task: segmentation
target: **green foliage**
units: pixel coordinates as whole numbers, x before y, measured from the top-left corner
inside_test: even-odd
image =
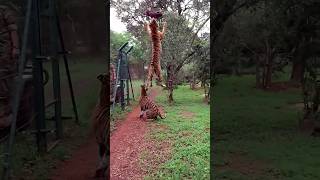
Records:
[[[131,57],[130,62],[135,62],[133,63],[141,62],[143,58],[144,52],[142,49],[141,44],[140,42],[129,33],[127,32],[123,33],[119,33],[112,31],[110,31],[110,52],[111,62],[117,62],[118,50],[124,43],[129,42],[129,46],[133,46],[133,50],[130,53]]]
[[[312,55],[319,54],[319,47],[314,42],[319,41],[319,33],[317,30],[319,26],[319,11],[314,10],[320,7],[319,2],[315,0],[303,1],[279,1],[273,0],[271,1],[258,1],[248,8],[242,8],[232,14],[229,14],[228,18],[224,19],[223,24],[223,29],[218,32],[219,36],[216,40],[214,45],[215,49],[214,53],[218,68],[223,69],[228,69],[231,71],[241,64],[241,66],[251,66],[255,64],[259,61],[259,57],[264,57],[267,53],[267,45],[270,49],[274,49],[275,59],[276,63],[274,65],[276,69],[280,69],[285,65],[287,60],[299,61],[303,61]],[[225,2],[216,1],[216,11],[227,16],[230,9],[237,7],[236,1]],[[220,16],[217,16],[217,21],[218,24]]]

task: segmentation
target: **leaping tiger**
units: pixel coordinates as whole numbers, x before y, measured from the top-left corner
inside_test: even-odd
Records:
[[[148,69],[146,88],[147,89],[151,86],[152,76],[153,78],[153,73],[155,73],[157,77],[157,85],[159,85],[163,87],[167,87],[163,84],[163,80],[161,72],[160,55],[162,50],[161,49],[161,43],[164,37],[164,36],[166,29],[166,22],[163,23],[163,27],[162,32],[158,31],[158,25],[156,21],[157,20],[153,18],[150,24],[146,23],[144,27],[145,27],[146,32],[147,31],[152,42],[152,56]]]

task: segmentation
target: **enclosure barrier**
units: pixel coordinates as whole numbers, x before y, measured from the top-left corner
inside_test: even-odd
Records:
[[[3,173],[1,179],[6,180],[10,178],[12,159],[12,153],[16,130],[17,115],[18,115],[21,91],[23,86],[23,74],[25,71],[26,57],[26,53],[29,40],[28,37],[31,37],[32,47],[32,76],[35,98],[34,114],[36,125],[36,130],[32,132],[36,135],[38,151],[40,153],[44,153],[53,148],[63,136],[63,129],[62,120],[70,117],[62,117],[61,112],[60,76],[59,63],[59,55],[63,56],[68,82],[76,122],[79,123],[78,115],[72,85],[71,77],[69,69],[67,57],[62,34],[55,0],[48,0],[44,1],[36,0],[28,0],[22,42],[21,54],[19,60],[18,76],[15,83],[15,90],[12,102],[12,110],[13,114],[12,119],[12,123],[10,129],[10,134],[7,140],[7,146],[4,153]],[[46,74],[46,78],[44,82],[44,75],[43,62],[45,61],[51,61],[52,65],[52,73],[54,100],[45,105],[44,87],[48,79],[48,74]],[[49,23],[49,51],[46,56],[43,51],[42,36],[43,30],[41,18],[48,18],[46,23]],[[56,140],[48,149],[47,134],[50,132],[55,132],[56,136]],[[54,116],[50,118],[46,118],[45,109],[51,106],[54,106]],[[46,121],[47,119],[55,120],[55,129],[46,129]],[[41,8],[46,7],[46,9]]]
[[[129,60],[128,55],[131,51],[133,48],[133,46],[128,46],[129,42],[126,42],[119,48],[118,53],[118,59],[116,77],[116,83],[113,90],[112,105],[111,113],[113,111],[116,103],[116,99],[118,90],[119,87],[120,89],[120,102],[122,110],[124,110],[126,103],[125,104],[124,91],[124,81],[126,81],[126,85],[127,105],[131,104],[129,98],[130,100],[129,80],[131,85],[131,90],[133,98],[134,100],[134,95],[132,85],[131,77],[129,68],[128,61]],[[125,51],[126,47],[127,48],[129,49]]]

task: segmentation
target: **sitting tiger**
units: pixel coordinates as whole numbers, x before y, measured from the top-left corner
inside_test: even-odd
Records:
[[[108,92],[110,84],[109,85],[108,75],[110,74],[102,74],[97,77],[97,78],[101,83],[100,96],[97,104],[94,110],[92,117],[93,129],[99,149],[99,166],[96,170],[95,178],[96,177],[104,177],[108,175],[110,170],[108,164],[110,157],[109,145],[110,143],[110,128],[109,105],[109,92]]]
[[[161,49],[161,43],[164,37],[164,36],[166,29],[166,24],[164,21],[162,31],[158,31],[158,25],[155,19],[152,19],[150,24],[148,25],[146,22],[145,26],[145,30],[147,31],[152,42],[152,56],[148,69],[146,88],[147,89],[153,85],[151,85],[153,74],[155,73],[157,77],[157,85],[159,85],[163,87],[166,87],[164,83],[163,84],[163,80],[161,72],[161,65],[160,61]]]
[[[163,109],[157,105],[156,106],[155,102],[150,99],[147,94],[145,85],[141,85],[141,93],[139,102],[141,110],[140,117],[140,119],[144,120],[151,119],[157,119],[158,115],[162,119],[166,118],[166,115]]]

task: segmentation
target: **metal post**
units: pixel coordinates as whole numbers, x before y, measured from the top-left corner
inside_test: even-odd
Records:
[[[129,98],[130,100],[129,93],[129,80],[126,80],[126,84],[127,98],[127,105],[130,105],[130,101]]]
[[[126,109],[125,108],[124,93],[124,81],[122,80],[120,80],[120,87],[121,95],[120,99],[121,105],[122,110]]]
[[[130,105],[129,89],[129,82],[127,78],[128,77],[124,77],[123,81],[127,82],[126,83],[126,88],[125,86],[126,90],[126,94],[127,98],[126,96],[127,101],[127,105]],[[126,71],[124,70],[128,69],[128,56],[127,53],[125,53],[123,54],[124,60],[123,59],[124,63],[124,64],[127,68],[122,70]],[[122,68],[124,68],[123,66]]]
[[[28,0],[26,18],[25,25],[23,33],[23,37],[20,60],[19,65],[17,82],[16,83],[16,90],[14,93],[12,105],[12,113],[13,111],[12,123],[10,129],[10,135],[7,141],[7,147],[5,150],[4,157],[3,172],[1,176],[1,179],[6,180],[8,180],[10,176],[11,170],[11,158],[15,136],[16,128],[16,123],[20,98],[20,92],[22,88],[23,85],[22,80],[22,75],[26,58],[26,49],[28,40],[28,36],[30,25],[31,14],[32,8],[32,0]]]
[[[52,80],[53,84],[54,100],[54,105],[55,113],[54,117],[56,129],[56,138],[61,140],[63,132],[61,114],[61,102],[60,81],[60,73],[59,62],[59,58],[57,55],[58,49],[58,31],[57,27],[55,23],[57,20],[56,21],[55,10],[55,0],[49,0],[50,27],[51,34],[50,39],[50,49],[51,49],[50,53],[52,57]]]
[[[34,36],[33,45],[34,49],[33,56],[33,73],[35,92],[35,114],[36,130],[37,130],[36,134],[37,140],[38,150],[41,154],[47,151],[47,145],[45,127],[46,129],[45,118],[45,105],[44,98],[43,75],[43,70],[42,63],[43,57],[41,57],[42,53],[41,43],[40,18],[40,1],[38,0],[34,0],[34,26],[33,24],[34,30]]]
[[[131,86],[131,88],[133,99],[134,101],[134,96],[132,84],[131,79],[131,75],[129,69],[129,59],[128,55],[131,51],[133,48],[133,47],[132,45],[126,53],[127,66],[129,78]],[[129,86],[128,87],[129,89]]]
[[[63,54],[63,58],[66,72],[68,80],[69,88],[70,93],[73,106],[73,109],[75,117],[75,122],[79,124],[80,123],[79,120],[76,103],[73,89],[71,77],[69,69],[68,61],[66,53],[67,53],[65,47],[63,35],[61,29],[60,20],[58,14],[57,8],[55,5],[55,18],[58,30],[60,43],[61,49]]]
[[[133,88],[131,77],[131,75],[129,69],[129,65],[128,68],[129,77],[131,88],[133,100],[135,100]]]

